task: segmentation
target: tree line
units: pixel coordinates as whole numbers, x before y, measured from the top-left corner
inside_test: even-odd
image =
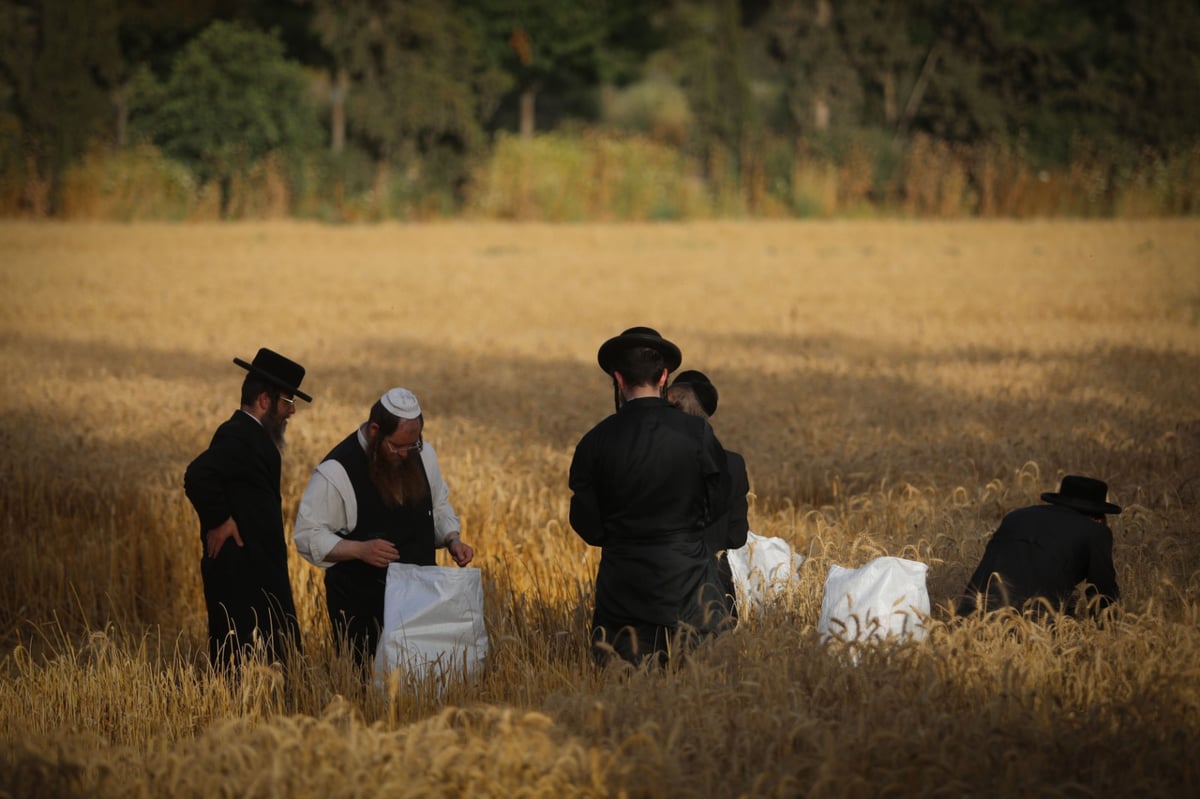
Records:
[[[167,0],[0,0],[0,174],[19,205],[22,185],[43,185],[49,214],[60,205],[62,176],[92,148],[120,150],[146,143],[187,167],[199,182],[218,185],[225,208],[233,180],[270,153],[293,165],[306,159],[320,179],[341,185],[369,183],[383,169],[415,176],[421,191],[442,193],[450,207],[462,202],[476,168],[500,136],[601,129],[647,136],[692,158],[709,185],[734,182],[764,165],[765,142],[836,159],[849,141],[868,141],[874,180],[919,136],[950,147],[986,143],[1015,149],[1036,167],[1063,167],[1085,149],[1120,157],[1188,152],[1200,139],[1200,4],[1192,0],[1010,0],[661,0]]]

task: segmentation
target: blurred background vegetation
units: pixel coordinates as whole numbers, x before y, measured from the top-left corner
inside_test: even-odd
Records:
[[[1151,216],[1195,214],[1200,205],[1200,4],[1192,0],[956,0],[587,0],[0,0],[0,216],[135,220],[299,217],[335,222],[452,217],[552,220],[648,220],[723,217],[938,216]]]

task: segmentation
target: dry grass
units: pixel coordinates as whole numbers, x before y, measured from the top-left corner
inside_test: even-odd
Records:
[[[1200,223],[1194,222],[725,223],[602,226],[463,224],[331,228],[289,223],[217,226],[0,224],[0,448],[0,546],[6,557],[0,588],[0,795],[513,796],[1187,795],[1200,789],[1194,742],[1200,727],[1200,261]],[[292,565],[306,652],[287,673],[259,662],[234,682],[205,668],[196,522],[181,492],[182,468],[235,406],[241,373],[230,361],[267,345],[305,363],[314,403],[294,417],[284,468],[285,517],[290,521],[313,464],[356,425],[379,392],[398,383],[416,390],[484,578],[492,656],[479,682],[366,688],[328,643],[319,574],[296,557]],[[716,432],[750,464],[753,530],[789,539],[807,557],[797,592],[668,674],[596,674],[584,653],[596,556],[567,527],[566,470],[575,440],[610,409],[610,391],[593,358],[600,340],[631,324],[653,324],[683,347],[685,367],[706,370],[723,392]],[[1035,501],[1067,471],[1104,476],[1126,512],[1114,520],[1122,612],[1107,628],[1065,619],[1053,632],[1016,618],[949,626],[940,620],[1004,511]],[[856,566],[879,554],[926,561],[935,619],[925,642],[855,653],[819,645],[814,629],[829,565]]]

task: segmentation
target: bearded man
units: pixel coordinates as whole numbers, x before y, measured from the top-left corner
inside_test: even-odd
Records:
[[[405,388],[394,388],[383,394],[370,410],[368,419],[330,452],[316,468],[302,499],[293,533],[298,552],[311,563],[324,569],[327,607],[338,646],[349,646],[359,666],[365,668],[375,653],[382,627],[388,564],[395,562],[434,566],[436,549],[445,546],[457,566],[466,566],[473,558],[473,549],[461,540],[459,521],[448,499],[449,489],[441,473],[434,448],[423,439],[423,415],[416,396]]]
[[[189,464],[184,475],[184,490],[199,518],[203,552],[201,566],[208,620],[209,654],[213,664],[222,668],[237,663],[260,636],[272,660],[283,660],[290,645],[301,646],[289,573],[281,503],[281,457],[288,420],[295,411],[295,398],[311,403],[311,397],[298,389],[306,371],[302,366],[264,347],[250,363],[234,357],[234,363],[248,371],[241,387],[241,408],[217,428],[207,449]]]

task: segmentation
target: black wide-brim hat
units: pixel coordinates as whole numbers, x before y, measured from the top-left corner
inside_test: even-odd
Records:
[[[667,370],[673,372],[680,364],[682,359],[681,352],[677,346],[664,338],[654,329],[640,326],[627,329],[619,335],[609,339],[602,344],[598,352],[598,360],[600,367],[610,375],[615,369],[614,361],[621,352],[634,347],[647,347],[657,350],[663,357]]]
[[[707,415],[711,417],[715,414],[718,404],[719,396],[716,388],[705,374],[697,370],[686,370],[677,374],[671,386],[684,384],[690,386],[695,394],[698,402]]]
[[[1041,495],[1041,500],[1066,507],[1091,515],[1119,514],[1123,508],[1107,501],[1108,486],[1104,481],[1088,477],[1075,475],[1066,475],[1061,482],[1059,492],[1046,492]]]
[[[303,366],[267,348],[261,348],[250,364],[235,356],[232,362],[254,374],[260,376],[306,402],[312,402],[312,397],[298,389],[306,372]]]

